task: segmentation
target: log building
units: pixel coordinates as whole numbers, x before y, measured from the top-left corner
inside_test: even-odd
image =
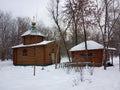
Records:
[[[95,66],[102,66],[103,64],[103,54],[104,56],[103,52],[104,54],[104,49],[103,45],[100,44],[94,41],[90,40],[91,41],[87,41],[87,50],[86,52],[85,46],[85,42],[83,42],[77,45],[70,49],[72,60],[72,62],[79,62],[84,63],[82,62],[86,63],[91,62],[89,63],[94,63]],[[113,55],[110,55],[110,53],[115,51],[115,48],[108,48],[107,50],[108,58],[107,62],[111,61],[110,60],[110,56],[113,57]],[[85,57],[89,56],[88,57],[88,58]]]
[[[16,65],[46,65],[53,64],[57,62],[57,63],[60,62],[60,56],[58,44],[54,41],[48,41],[44,40],[45,38],[45,36],[36,29],[35,24],[37,23],[33,22],[32,21],[32,26],[30,30],[26,31],[25,33],[21,35],[23,39],[23,44],[22,44],[15,46],[12,47],[13,51],[13,64]]]

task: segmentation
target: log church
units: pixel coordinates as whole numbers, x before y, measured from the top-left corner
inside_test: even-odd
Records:
[[[13,51],[13,64],[16,65],[48,65],[60,62],[60,56],[58,44],[54,41],[49,41],[45,40],[45,35],[44,35],[38,30],[37,30],[36,26],[36,22],[32,22],[32,24],[31,29],[27,31],[23,34],[21,35],[23,39],[23,44],[17,45],[12,47]]]

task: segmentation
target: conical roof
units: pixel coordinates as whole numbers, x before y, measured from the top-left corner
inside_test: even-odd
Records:
[[[94,41],[90,40],[88,41],[87,42],[87,49],[89,50],[102,49],[104,48],[103,45],[100,44]],[[85,50],[85,42],[83,42],[79,44],[70,49],[70,51],[78,51]]]

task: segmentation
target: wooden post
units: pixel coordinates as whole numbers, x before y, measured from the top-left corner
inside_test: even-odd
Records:
[[[34,64],[34,77],[36,73],[35,74],[36,70],[36,66]]]
[[[120,70],[120,43],[118,43],[118,47],[119,59],[119,72]]]
[[[112,64],[113,66],[113,51],[111,51],[111,56]]]
[[[119,72],[120,70],[120,51],[119,53]]]
[[[36,73],[36,64],[35,66],[36,62],[36,58],[34,60],[34,65],[33,69],[34,68],[33,74],[35,77]],[[35,57],[36,57],[36,47],[34,47],[34,51]]]
[[[59,43],[58,42],[57,47],[55,59],[55,69],[57,69],[57,65],[59,57],[58,59],[58,57],[60,48],[59,44],[60,46],[60,40]]]

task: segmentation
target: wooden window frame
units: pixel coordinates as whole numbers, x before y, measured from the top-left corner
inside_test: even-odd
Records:
[[[93,52],[89,52],[88,55],[88,57],[95,57],[97,55]],[[84,53],[80,53],[80,57],[86,57],[86,54]]]
[[[23,49],[22,55],[24,56],[28,56],[28,52],[27,49]]]

